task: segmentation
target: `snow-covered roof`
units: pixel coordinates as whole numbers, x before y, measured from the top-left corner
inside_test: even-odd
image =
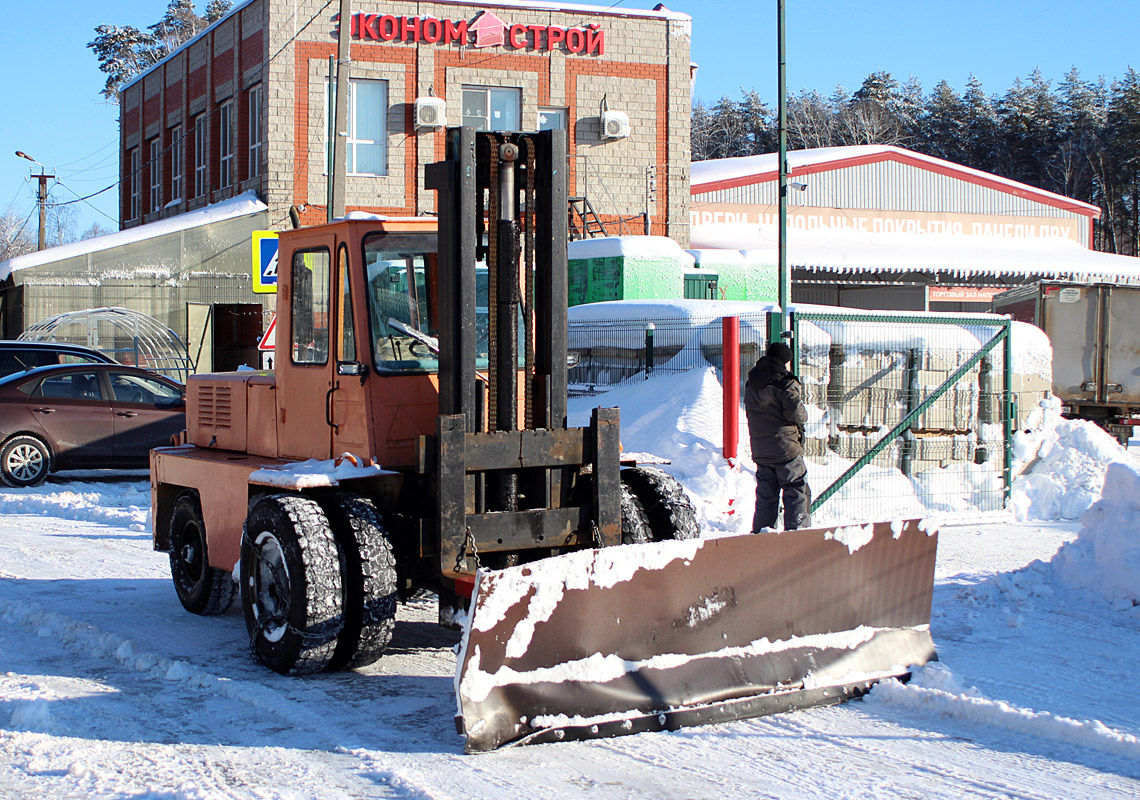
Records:
[[[1091,251],[1075,241],[1061,238],[1023,239],[999,239],[983,236],[928,234],[874,233],[847,231],[791,230],[788,235],[788,262],[790,266],[814,271],[861,272],[915,272],[938,273],[959,277],[1017,275],[1079,280],[1140,281],[1140,258]],[[749,260],[777,264],[778,252],[777,231],[767,228],[741,224],[712,224],[692,227],[692,248],[751,251]]]
[[[1023,197],[1029,197],[1047,204],[1097,218],[1101,215],[1099,207],[986,172],[920,153],[889,145],[859,145],[853,146],[818,148],[787,152],[788,169],[791,177],[845,168],[883,161],[891,161],[935,172]],[[778,153],[692,162],[690,170],[691,195],[695,195],[778,180]]]
[[[596,237],[573,241],[568,244],[568,258],[572,260],[607,257],[666,258],[678,258],[691,262],[691,257],[687,255],[676,241],[667,237],[638,235],[640,236],[620,236]]]
[[[124,230],[23,255],[0,262],[0,281],[8,279],[12,272],[104,250],[113,247],[139,242],[165,234],[186,230],[213,223],[266,211],[269,207],[257,198],[256,194],[250,191],[229,199],[189,212]]]

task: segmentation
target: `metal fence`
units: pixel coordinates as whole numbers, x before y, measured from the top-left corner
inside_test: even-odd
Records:
[[[973,514],[1004,509],[1010,490],[1013,416],[1010,321],[991,317],[796,313],[791,320],[806,405],[820,417],[806,443],[816,485],[827,486],[813,501],[813,513],[817,519],[880,519],[886,511],[892,516]]]
[[[1012,374],[1010,321],[992,317],[800,312],[792,316],[795,363],[809,415],[805,444],[811,481],[818,493],[812,505],[815,522],[885,519],[933,515],[947,517],[996,511],[1005,507],[1011,482],[1011,436],[1018,406],[1028,411],[1046,393],[1049,382]],[[674,374],[697,368],[722,367],[721,319],[637,319],[581,320],[570,324],[571,394],[595,394],[662,374]],[[740,382],[766,348],[767,313],[740,316]]]

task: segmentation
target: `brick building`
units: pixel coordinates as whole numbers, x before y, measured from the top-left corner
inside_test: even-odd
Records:
[[[447,125],[470,124],[485,130],[531,130],[562,126],[568,130],[570,195],[585,198],[611,234],[651,232],[687,242],[689,217],[690,18],[663,8],[647,11],[546,3],[385,2],[361,0],[352,8],[346,209],[397,215],[433,213],[435,195],[423,188],[423,165],[443,158],[443,118]],[[329,70],[338,46],[337,4],[315,0],[249,0],[121,90],[121,217],[124,229],[179,214],[252,190],[265,202],[271,228],[287,227],[292,207],[305,225],[325,221],[328,206]]]

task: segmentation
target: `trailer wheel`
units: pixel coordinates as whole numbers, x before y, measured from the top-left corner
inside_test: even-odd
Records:
[[[52,467],[51,453],[48,447],[40,438],[30,435],[21,435],[8,440],[0,451],[0,476],[7,485],[14,487],[25,487],[37,485],[45,481]]]
[[[205,529],[198,494],[193,491],[185,491],[176,499],[170,518],[169,532],[170,550],[169,557],[171,574],[178,599],[188,612],[203,615],[215,615],[223,613],[230,607],[236,594],[237,587],[228,571],[209,566]]]
[[[338,547],[326,516],[315,500],[297,495],[270,495],[256,501],[248,514],[243,532],[241,552],[240,584],[244,615],[253,653],[261,663],[280,674],[302,674],[316,672],[329,665],[343,625],[343,594]]]
[[[622,544],[643,543],[653,541],[652,533],[647,515],[641,502],[626,483],[622,482],[620,488],[620,501],[622,536]]]
[[[621,473],[622,480],[640,501],[644,508],[654,540],[659,541],[670,539],[688,539],[699,538],[700,532],[693,506],[681,485],[674,477],[656,467],[642,466],[624,469]]]
[[[353,669],[369,665],[381,657],[390,642],[394,630],[397,602],[397,581],[395,560],[382,517],[371,500],[355,494],[337,493],[328,497],[322,504],[342,553],[342,580],[344,588],[344,624],[329,667]]]

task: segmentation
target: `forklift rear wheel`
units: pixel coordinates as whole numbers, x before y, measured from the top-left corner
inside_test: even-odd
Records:
[[[337,493],[326,498],[322,505],[339,545],[342,556],[342,580],[344,588],[344,624],[329,667],[354,669],[372,664],[381,657],[390,642],[394,628],[397,604],[397,580],[395,560],[382,517],[370,499],[352,493]]]
[[[240,588],[246,625],[255,657],[269,668],[281,674],[306,674],[324,669],[331,661],[344,620],[339,549],[325,514],[314,499],[294,495],[270,495],[256,501],[248,514],[242,539]]]
[[[210,567],[208,559],[206,535],[199,499],[196,492],[187,491],[179,495],[172,510],[169,529],[170,545],[169,557],[171,574],[178,598],[188,612],[203,615],[215,615],[223,613],[230,607],[236,594],[237,587],[228,571]]]

